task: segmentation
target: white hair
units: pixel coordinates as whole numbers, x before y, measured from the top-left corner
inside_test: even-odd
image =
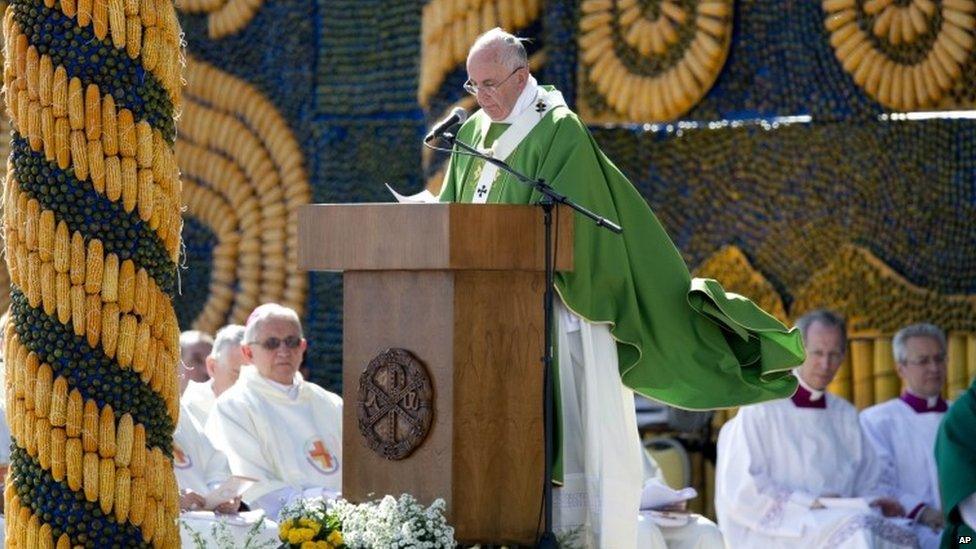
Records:
[[[806,343],[808,332],[811,326],[815,323],[819,323],[825,326],[834,328],[838,330],[841,336],[841,346],[842,352],[846,352],[847,346],[847,337],[846,322],[844,317],[832,311],[825,309],[818,309],[807,313],[802,316],[796,321],[795,326],[800,330],[803,341]]]
[[[188,330],[181,333],[179,340],[180,345],[182,349],[201,342],[213,345],[214,341],[213,337],[209,334],[205,332],[197,330]]]
[[[917,337],[927,337],[937,341],[940,345],[943,352],[946,350],[946,338],[944,333],[941,329],[934,325],[929,323],[917,323],[905,327],[898,331],[895,335],[892,342],[894,359],[897,363],[904,364],[907,359],[907,342],[910,338]]]
[[[216,334],[211,352],[209,356],[219,362],[225,350],[234,346],[239,347],[244,341],[245,327],[241,325],[232,324],[222,327]]]
[[[524,44],[525,40],[505,31],[498,26],[481,35],[477,38],[469,51],[468,59],[477,52],[485,50],[494,52],[496,61],[504,65],[511,71],[523,66],[528,68],[528,57]]]
[[[290,308],[276,303],[266,303],[256,307],[249,317],[245,326],[244,343],[255,343],[259,327],[266,321],[273,318],[279,318],[291,321],[299,327],[299,336],[303,337],[301,322],[297,312]]]

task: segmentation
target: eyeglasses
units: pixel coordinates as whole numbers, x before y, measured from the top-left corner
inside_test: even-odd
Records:
[[[498,88],[500,87],[518,71],[527,67],[521,66],[515,69],[506,77],[498,83],[483,83],[480,86],[474,83],[469,79],[464,83],[463,88],[469,93],[476,96],[480,90],[490,93],[495,93]]]
[[[908,366],[927,366],[931,364],[942,365],[946,363],[947,358],[945,354],[938,354],[936,355],[926,356],[915,359],[909,359],[905,361]]]
[[[296,336],[289,336],[283,339],[275,337],[271,337],[262,342],[252,342],[250,343],[259,345],[269,351],[276,351],[283,343],[287,349],[296,349],[300,346],[302,339]]]

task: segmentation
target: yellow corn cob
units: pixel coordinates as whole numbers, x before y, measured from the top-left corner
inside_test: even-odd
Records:
[[[120,418],[116,430],[116,448],[115,459],[117,467],[129,467],[133,453],[134,431],[134,424],[131,415],[127,413]]]
[[[118,201],[122,193],[122,177],[120,160],[118,156],[105,156],[105,196],[112,201]]]
[[[77,17],[78,25],[85,28],[91,21],[93,6],[93,0],[76,0],[77,4]]]
[[[67,481],[69,488],[73,491],[77,491],[82,488],[83,480],[83,460],[82,441],[78,438],[67,438],[66,442],[65,461],[67,476]]]
[[[134,297],[136,280],[135,267],[133,260],[127,259],[120,266],[117,284],[118,292],[118,301],[121,312],[128,313],[132,311],[134,303]]]
[[[51,526],[45,523],[40,525],[38,532],[38,549],[53,549],[54,547],[53,543],[52,530]]]
[[[138,16],[129,16],[126,20],[126,51],[130,58],[135,59],[138,57],[141,51],[142,35],[142,25]]]
[[[26,121],[27,130],[26,132],[29,142],[31,148],[35,150],[43,150],[41,119],[41,109],[39,104],[36,100],[29,105],[27,112],[28,117]]]
[[[149,288],[150,284],[148,274],[145,269],[140,268],[135,277],[133,296],[133,308],[136,313],[145,317],[148,309],[148,304],[150,299]],[[147,322],[151,321],[147,319]]]
[[[50,470],[51,462],[51,431],[50,424],[46,418],[37,418],[35,421],[35,443],[37,448],[36,455],[39,463],[43,469]]]
[[[66,471],[66,445],[67,439],[64,429],[57,428],[51,430],[50,445],[50,450],[51,454],[50,467],[51,474],[54,479],[59,482],[64,480]]]
[[[93,29],[95,36],[98,40],[103,40],[108,35],[108,8],[106,0],[96,0],[93,2],[92,19]]]
[[[164,538],[168,531],[168,519],[166,510],[163,501],[157,501],[156,508],[156,525],[153,537],[155,546],[159,547],[163,546]],[[172,474],[170,469],[170,474]]]
[[[68,109],[68,120],[70,124],[70,129],[75,130],[83,130],[85,127],[85,107],[81,79],[74,77],[69,80],[68,87],[67,105]]]
[[[38,83],[39,61],[39,53],[35,46],[29,46],[26,53],[25,71],[24,75],[26,80],[26,84],[30,94],[29,96],[31,100],[36,101],[38,98]]]
[[[35,415],[40,418],[46,418],[50,410],[51,396],[53,380],[53,373],[51,367],[46,363],[40,365],[37,371],[34,394],[34,405]]]
[[[137,137],[133,114],[129,109],[121,109],[118,113],[117,122],[119,155],[127,157],[135,157],[137,153]]]
[[[118,154],[117,112],[114,100],[111,95],[107,95],[103,98],[102,105],[102,144],[104,153],[108,158]]]
[[[158,499],[161,493],[162,483],[161,474],[162,476],[162,470],[160,466],[160,462],[156,459],[157,453],[152,449],[147,448],[145,454],[145,467],[143,476],[146,480],[146,485],[148,498]]]
[[[150,351],[150,327],[147,322],[143,322],[138,325],[134,351],[132,365],[133,370],[140,373],[144,371],[148,362],[146,357]]]
[[[148,27],[144,29],[142,47],[142,61],[143,65],[147,70],[154,71],[159,61],[160,53],[160,47],[159,30],[155,27]]]
[[[38,78],[38,93],[40,102],[42,106],[47,107],[51,105],[52,97],[53,64],[51,59],[47,54],[39,57]]]
[[[88,141],[88,152],[89,174],[93,187],[98,193],[103,193],[105,189],[105,157],[101,140]]]
[[[18,547],[30,547],[27,542],[28,525],[31,519],[31,509],[25,506],[20,508],[20,515],[17,521],[12,522],[16,522],[18,527],[16,533],[16,543]]]
[[[86,294],[82,285],[71,286],[72,323],[74,330],[74,334],[80,337],[86,335],[86,328],[85,324],[86,320]]]
[[[88,140],[98,140],[101,136],[101,113],[102,109],[101,102],[101,94],[97,85],[93,84],[89,84],[85,91],[85,117],[86,121],[85,128],[85,135]]]
[[[114,458],[116,451],[116,431],[115,416],[112,407],[106,404],[100,411],[99,424],[98,449],[100,457],[105,458]]]
[[[33,411],[34,407],[33,391],[35,390],[37,378],[37,373],[41,364],[36,354],[32,352],[28,352],[24,361],[24,386],[25,410]]]
[[[55,68],[52,80],[52,115],[56,118],[64,117],[68,115],[67,109],[68,97],[68,80],[66,70],[64,66],[60,65]]]
[[[116,471],[114,459],[110,458],[102,458],[99,464],[99,500],[101,511],[107,515],[112,511],[114,501],[115,491]]]
[[[81,436],[83,426],[84,408],[84,403],[80,392],[76,389],[72,389],[68,396],[65,427],[67,436],[71,438],[76,438]]]
[[[87,341],[91,347],[97,346],[101,337],[102,321],[102,301],[98,295],[89,295],[86,299],[85,311],[86,315],[86,329]]]
[[[40,215],[40,210],[39,203],[33,199],[28,199],[26,203],[26,222],[24,228],[24,241],[28,251],[34,252],[37,248],[38,219]]]
[[[145,430],[143,424],[134,424],[132,431],[132,440],[129,446],[130,450],[130,454],[128,463],[133,477],[144,477],[146,474],[146,470],[148,463]]]
[[[95,400],[86,400],[84,406],[82,430],[82,434],[83,448],[86,453],[94,453],[98,451],[99,419],[99,410]]]
[[[64,427],[66,423],[68,399],[68,387],[67,380],[63,377],[59,376],[53,381],[50,395],[49,414],[51,424],[55,427]]]
[[[140,121],[136,126],[137,153],[136,155],[138,162],[139,168],[151,168],[153,159],[153,151],[152,128],[148,122]]]
[[[123,204],[123,209],[128,213],[133,211],[136,207],[138,195],[138,168],[136,159],[133,157],[123,157],[121,160],[121,193]]]
[[[37,420],[32,410],[25,410],[22,437],[24,443],[24,447],[31,456],[37,456],[37,442],[36,437],[37,433],[36,428]]]
[[[126,44],[126,20],[123,0],[108,0],[108,7],[107,5],[109,27],[113,45],[117,48],[123,48]]]
[[[141,530],[144,541],[148,543],[154,535],[156,523],[156,501],[151,497],[145,496],[144,515],[142,518],[142,526]],[[133,514],[134,508],[132,508],[134,502],[130,502],[130,519],[134,519]]]
[[[138,178],[138,205],[140,218],[144,221],[150,221],[154,212],[155,201],[154,184],[154,177],[153,170],[149,168],[139,169]]]
[[[85,452],[83,459],[83,487],[86,500],[93,503],[98,501],[99,497],[99,488],[100,460],[96,452]]]
[[[51,107],[45,107],[41,112],[41,129],[44,142],[44,154],[47,161],[56,161],[55,137],[54,133],[55,129],[55,122]]]
[[[119,308],[117,303],[104,303],[102,310],[102,335],[101,333],[102,348],[107,357],[114,358],[116,353],[117,348],[119,324]]]
[[[57,310],[56,289],[56,283],[53,262],[43,262],[40,267],[41,285],[41,293],[43,304],[45,314],[51,315]]]
[[[128,518],[129,513],[131,490],[131,479],[130,472],[128,468],[121,467],[116,469],[114,502],[115,516],[117,521],[122,522]]]
[[[141,477],[132,476],[130,483],[129,514],[128,518],[131,523],[136,526],[140,526],[145,516],[147,499],[145,485],[146,487],[145,479]]]
[[[95,294],[100,292],[103,278],[103,269],[104,255],[101,241],[97,239],[92,239],[89,243],[87,253],[87,264],[85,280],[85,289],[88,294]]]
[[[38,223],[38,251],[41,260],[45,262],[51,261],[54,247],[55,227],[54,211],[46,209],[40,212]]]
[[[102,272],[101,295],[103,302],[110,303],[116,302],[118,298],[119,261],[117,256],[113,253],[106,256],[103,263]]]
[[[56,296],[56,300],[58,319],[62,324],[68,324],[71,319],[71,285],[68,273],[57,273],[55,277]]]
[[[121,367],[127,368],[132,364],[138,327],[136,317],[131,314],[126,314],[122,316],[119,328],[117,351],[117,361]]]
[[[38,515],[31,514],[31,515],[27,523],[27,533],[25,539],[25,546],[33,549],[39,547],[38,538],[38,534],[40,526],[40,521]]]
[[[70,268],[71,258],[70,244],[71,244],[69,231],[66,222],[60,221],[55,229],[54,242],[54,250],[53,257],[55,270],[59,273],[68,273]]]
[[[80,232],[74,232],[71,236],[71,246],[70,267],[69,271],[72,285],[77,285],[84,284],[86,277],[86,260],[84,239]]]
[[[58,539],[56,546],[56,549],[71,549],[71,544],[69,536],[66,534],[62,534]],[[63,6],[66,0],[62,0],[62,4]]]

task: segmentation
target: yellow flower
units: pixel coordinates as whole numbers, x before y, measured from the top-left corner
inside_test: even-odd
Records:
[[[314,549],[317,547],[317,543],[315,542],[310,541],[306,541],[301,544],[301,549]]]
[[[343,538],[341,532],[337,530],[334,530],[328,535],[327,540],[329,543],[335,546],[343,545]]]
[[[294,528],[289,533],[288,538],[288,542],[294,545],[298,545],[304,542],[309,541],[315,536],[309,528]]]

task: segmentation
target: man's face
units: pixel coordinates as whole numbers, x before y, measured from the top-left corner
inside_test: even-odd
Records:
[[[242,365],[246,364],[247,360],[244,356],[241,346],[235,345],[230,345],[225,347],[221,353],[219,360],[209,357],[207,359],[207,368],[213,381],[213,392],[218,396],[231,387],[238,379]]]
[[[205,341],[198,341],[181,347],[181,357],[186,369],[185,374],[189,380],[197,382],[206,382],[209,378],[206,365],[206,359],[211,351],[211,344]]]
[[[244,356],[247,361],[254,365],[263,377],[282,384],[289,385],[293,383],[294,377],[301,363],[303,352],[307,344],[300,334],[300,326],[289,318],[271,317],[264,320],[259,326],[254,342],[249,342],[243,346]],[[296,347],[289,347],[286,342],[297,342]],[[273,349],[268,347],[274,347],[277,343],[277,347]]]
[[[479,105],[493,121],[501,121],[511,113],[524,87],[528,77],[528,68],[520,68],[514,71],[509,67],[497,61],[491,49],[483,49],[472,54],[467,62],[467,70],[469,81],[478,87],[476,98]]]
[[[919,397],[928,398],[940,395],[946,379],[946,352],[938,340],[925,336],[909,337],[905,343],[905,361],[898,363],[897,370],[907,389]]]
[[[820,322],[815,322],[808,328],[804,343],[806,354],[806,359],[799,369],[799,375],[806,384],[814,389],[824,391],[833,379],[842,364],[845,352],[843,348],[843,337],[838,327],[826,325]]]

